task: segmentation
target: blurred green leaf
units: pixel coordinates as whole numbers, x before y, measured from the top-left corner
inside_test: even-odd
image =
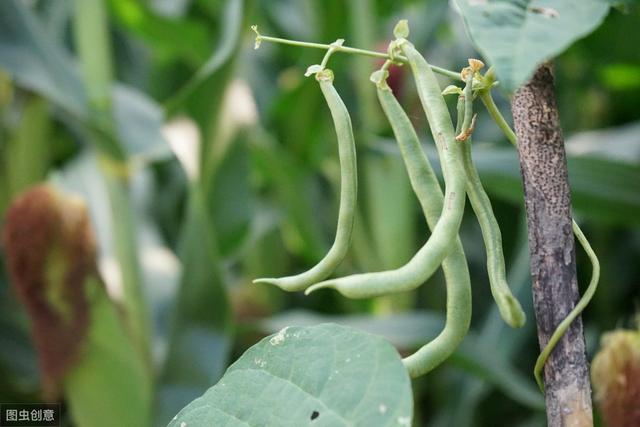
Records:
[[[634,188],[640,188],[640,163],[632,159],[637,150],[638,140],[634,134],[627,138],[617,137],[619,144],[613,141],[611,153],[606,147],[593,148],[592,144],[583,143],[571,144],[568,148],[568,160],[569,180],[572,192],[572,207],[581,217],[605,224],[626,224],[631,225],[640,223],[640,194]],[[474,141],[473,158],[485,188],[490,194],[506,201],[522,205],[524,200],[517,152],[511,147],[502,147]],[[437,175],[441,176],[441,170],[436,150],[430,143],[424,147]],[[382,140],[374,147],[380,151],[399,157],[399,150]]]
[[[531,378],[527,378],[516,370],[510,362],[505,358],[496,355],[494,346],[487,345],[478,335],[468,334],[460,347],[452,356],[451,362],[468,371],[473,373],[480,378],[493,384],[505,394],[515,401],[527,407],[538,410],[544,410],[544,398],[540,393]]]
[[[283,90],[274,100],[270,108],[270,117],[269,129],[286,148],[299,161],[315,167],[323,156],[334,151],[333,143],[335,132],[326,125],[331,120],[325,112],[326,121],[319,119],[321,112],[328,111],[317,83],[311,79],[306,79],[300,82],[295,72],[291,72],[281,79],[290,79],[294,82],[288,84],[297,85],[291,90]],[[302,69],[299,74],[302,76]]]
[[[636,121],[621,126],[590,131],[575,134],[568,138],[566,142],[566,147],[567,153],[571,156],[584,156],[612,160],[610,161],[634,165],[640,164],[640,122]]]
[[[167,111],[171,114],[178,108],[191,96],[195,94],[198,99],[196,91],[200,89],[208,93],[210,103],[212,94],[218,99],[211,104],[219,104],[222,97],[222,91],[209,91],[213,86],[209,85],[215,81],[219,84],[218,89],[226,84],[226,78],[221,78],[217,74],[223,71],[231,63],[238,49],[241,38],[247,0],[230,0],[225,3],[224,15],[220,20],[221,26],[218,45],[205,63],[201,66],[190,80],[173,96],[165,103]],[[215,118],[216,114],[211,114],[208,118]],[[202,111],[198,111],[201,118]],[[211,78],[216,75],[216,79]]]
[[[494,68],[503,88],[511,92],[515,90],[527,81],[539,64],[561,53],[576,40],[588,34],[599,26],[609,11],[609,3],[602,0],[566,0],[558,2],[551,2],[543,0],[502,0],[498,1],[476,0],[454,0],[465,22],[469,35],[480,52]]]
[[[114,109],[114,118],[119,141],[127,152],[130,159],[144,163],[172,157],[170,149],[162,133],[164,121],[164,115],[159,105],[147,95],[129,86],[121,84],[115,84],[113,93]]]
[[[581,217],[588,218],[608,224],[640,224],[640,193],[634,189],[640,188],[640,164],[631,164],[601,157],[586,155],[568,155],[569,179],[572,192],[572,207]],[[489,192],[507,200],[519,203],[523,201],[520,172],[516,153],[514,149],[475,145],[474,150],[474,159],[483,182]]]
[[[231,343],[230,334],[230,310],[219,262],[215,235],[203,197],[198,188],[194,185],[191,189],[179,247],[179,257],[183,266],[183,271],[172,320],[172,328],[166,362],[160,379],[156,420],[158,424],[166,423],[179,409],[198,396],[219,379],[226,365]]]
[[[24,311],[16,308],[21,306],[14,293],[10,292],[8,284],[4,279],[4,265],[0,265],[0,393],[0,397],[4,402],[21,401],[26,401],[28,395],[34,395],[39,392],[40,384],[39,370],[36,353],[32,345],[28,323]]]
[[[309,40],[319,33],[322,17],[313,1],[307,0],[287,1],[278,0],[280,1],[260,2],[263,5],[260,11],[263,16],[269,19],[271,24],[276,32],[284,37],[299,40]]]
[[[392,346],[382,338],[339,325],[324,324],[311,327],[290,327],[262,340],[248,350],[229,368],[220,382],[181,411],[169,425],[173,427],[186,426],[225,425],[334,426],[366,425],[371,426],[410,426],[413,415],[413,400],[410,380],[398,354]]]
[[[144,297],[143,281],[139,262],[133,209],[129,189],[130,179],[126,164],[121,164],[105,156],[100,156],[99,161],[100,170],[104,175],[111,212],[114,251],[118,265],[120,282],[123,296],[122,303],[135,346],[147,364],[151,365],[151,337],[147,302]],[[112,145],[124,154],[123,141],[110,139],[110,131],[117,126],[112,112],[113,96],[113,79],[112,50],[105,0],[73,0],[74,10],[72,25],[76,50],[80,65],[83,86],[87,95],[90,119],[107,132],[90,132],[86,139],[99,148]]]
[[[35,9],[42,22],[46,28],[45,32],[51,36],[53,40],[57,43],[64,41],[67,36],[67,30],[69,21],[72,11],[72,0],[61,0],[57,1],[40,1],[35,4]]]
[[[78,427],[111,427],[115,423],[125,426],[148,426],[151,414],[152,393],[150,373],[142,361],[133,343],[128,336],[116,310],[107,296],[102,284],[94,279],[88,279],[86,285],[90,302],[91,322],[81,358],[65,376],[64,381],[65,395],[70,406],[72,416]]]
[[[223,257],[228,255],[237,249],[247,234],[251,220],[254,215],[253,202],[249,180],[251,170],[250,153],[244,135],[239,135],[236,141],[232,143],[221,163],[217,168],[211,197],[209,202],[213,220],[214,227],[217,232],[220,253]]]
[[[87,119],[86,98],[78,74],[68,53],[48,37],[38,20],[24,3],[18,0],[8,0],[0,2],[0,65],[10,73],[18,85],[37,92],[46,97],[76,116]]]
[[[632,90],[636,89],[640,87],[640,65],[632,64],[610,64],[602,67],[599,73],[600,78],[605,85],[609,88],[617,91]]]
[[[27,101],[21,113],[22,115],[14,134],[5,142],[0,156],[0,160],[2,164],[7,186],[6,190],[8,199],[34,184],[45,179],[50,165],[51,129],[50,106],[46,101],[40,98],[34,97]],[[0,205],[0,212],[4,212],[4,207]]]
[[[206,52],[209,46],[209,32],[204,22],[184,18],[180,19],[170,18],[158,15],[148,6],[144,3],[121,0],[110,0],[109,4],[115,18],[127,31],[144,40],[146,44],[153,47],[152,54],[162,62],[174,61],[184,59],[191,65],[197,65],[206,60]]]
[[[375,66],[368,58],[357,56],[350,59],[353,65],[351,74],[354,78],[354,83],[358,101],[358,120],[362,125],[364,138],[369,132],[374,132],[379,128],[381,121],[381,110],[377,101],[375,92],[371,90],[371,84],[369,77]],[[376,32],[376,26],[371,24],[375,22],[375,3],[371,0],[353,0],[348,2],[348,10],[350,18],[350,24],[354,46],[373,47],[379,42],[380,37]]]
[[[242,256],[243,270],[247,278],[252,278],[264,276],[271,277],[278,277],[287,274],[289,265],[289,258],[282,241],[282,237],[277,227],[277,216],[271,209],[260,207],[253,218],[248,236],[243,243],[243,248],[239,251]],[[277,293],[283,295],[278,288]]]
[[[285,241],[291,251],[301,256],[310,263],[314,263],[321,259],[329,245],[323,238],[316,209],[313,204],[314,198],[319,196],[318,191],[312,177],[312,173],[297,162],[289,152],[279,147],[265,134],[260,133],[255,135],[254,142],[251,146],[255,164],[262,174],[270,183],[275,190],[280,207],[285,211],[285,218],[282,224],[285,231]]]
[[[493,304],[485,316],[477,337],[485,347],[494,347],[493,353],[498,354],[501,359],[510,361],[507,369],[513,371],[511,363],[516,362],[516,356],[522,352],[524,343],[535,333],[535,323],[533,319],[533,311],[530,287],[531,282],[526,224],[523,217],[519,227],[517,247],[515,253],[511,258],[507,281],[515,297],[520,301],[527,316],[527,321],[522,328],[514,329],[507,326],[500,314],[497,305]],[[472,427],[476,419],[482,402],[492,390],[491,384],[478,377],[463,377],[456,385],[457,399],[448,401],[446,405],[440,410],[434,427],[442,427],[454,425],[458,427]],[[520,395],[524,397],[525,401],[531,401],[536,406],[542,405],[539,395],[533,400],[531,377],[529,383],[520,388]],[[524,379],[516,379],[517,383]],[[504,395],[511,398],[511,394]]]
[[[149,346],[152,339],[147,303],[143,298],[144,284],[139,264],[139,256],[142,252],[142,248],[138,248],[139,235],[142,231],[140,213],[135,211],[126,187],[114,177],[106,177],[101,173],[96,153],[87,149],[50,178],[52,182],[74,194],[80,195],[86,203],[97,239],[98,251],[98,264],[106,282],[124,295],[122,302],[122,315],[139,317],[128,317],[128,331],[136,342],[133,348],[149,363],[151,358]],[[134,307],[135,302],[141,303],[143,307]],[[140,292],[132,297],[131,292]],[[140,324],[130,323],[136,321]]]
[[[87,95],[91,118],[97,123],[111,130],[113,120],[111,110],[112,100],[111,89],[115,71],[113,66],[112,49],[106,8],[104,0],[73,0],[73,8],[72,33],[74,37],[74,48],[79,61],[80,69],[84,90]]]
[[[129,318],[130,330],[138,348],[149,363],[151,359],[151,333],[148,304],[144,296],[144,284],[139,260],[138,243],[136,233],[137,225],[135,221],[135,214],[129,189],[129,181],[117,176],[113,176],[106,172],[104,176],[108,197],[112,235],[110,237],[113,242],[113,253],[118,264],[118,272],[123,294],[123,305]]]
[[[366,183],[364,187],[366,191],[365,197],[371,232],[376,249],[382,264],[376,268],[384,270],[400,267],[409,260],[415,247],[416,225],[415,220],[416,204],[404,165],[401,159],[394,156],[383,156],[368,155],[364,163]]]
[[[157,104],[145,95],[132,87],[116,84],[113,95],[113,109],[116,120],[117,138],[95,122],[90,113],[84,88],[73,59],[65,49],[53,41],[37,18],[24,3],[18,0],[0,1],[0,66],[9,72],[17,85],[40,94],[71,115],[88,129],[94,129],[107,134],[99,140],[101,149],[118,159],[123,156],[123,148],[130,155],[167,154],[164,150],[165,143],[160,131],[162,124],[162,114]],[[117,140],[121,141],[122,148],[118,145]]]
[[[131,199],[124,202],[131,210],[133,225],[129,225],[135,238],[138,253],[136,258],[140,259],[145,299],[149,308],[149,314],[154,327],[149,331],[155,335],[150,338],[156,359],[162,356],[167,344],[167,323],[171,320],[167,314],[168,307],[176,292],[180,267],[177,259],[160,238],[157,224],[152,221],[146,209],[154,189],[148,177],[143,169],[131,178]],[[86,202],[97,239],[99,258],[98,262],[105,280],[111,287],[119,287],[120,283],[119,273],[122,271],[117,267],[114,234],[114,216],[111,210],[107,184],[99,169],[95,153],[86,150],[60,170],[55,172],[52,179],[57,185],[81,196]],[[117,197],[126,197],[123,193]],[[118,212],[122,219],[123,212]]]

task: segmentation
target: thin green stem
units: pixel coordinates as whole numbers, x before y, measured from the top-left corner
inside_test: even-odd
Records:
[[[383,59],[392,59],[390,56],[386,53],[357,48],[346,46],[339,46],[337,47],[331,44],[325,44],[292,40],[276,37],[266,36],[259,34],[255,26],[251,28],[256,32],[256,47],[263,41],[288,45],[309,48],[328,50],[334,48],[335,52],[341,52],[366,56]],[[430,65],[431,69],[436,73],[443,75],[456,80],[462,80],[460,74],[457,72],[433,65]],[[407,58],[401,55],[395,57],[393,60],[403,63],[407,63]]]
[[[479,94],[482,101],[490,115],[503,132],[511,144],[515,147],[517,147],[517,138],[515,133],[512,129],[496,105],[491,94],[490,88],[480,91]]]
[[[585,292],[574,308],[556,328],[544,349],[538,357],[534,369],[534,375],[537,383],[541,391],[544,391],[544,386],[542,376],[544,365],[550,354],[571,324],[580,314],[586,307],[592,298],[597,288],[600,274],[600,265],[597,256],[583,233],[575,221],[572,221],[573,231],[576,237],[587,254],[592,264],[592,276],[589,284]]]
[[[308,42],[298,41],[275,37],[260,35],[256,37],[256,41],[264,41],[301,47],[321,49],[324,50],[329,50],[332,46],[331,44],[327,44]],[[377,58],[388,59],[389,57],[386,53],[356,48],[346,46],[342,46],[337,50],[342,52],[367,56]],[[406,58],[397,58],[406,63]]]
[[[339,48],[341,44],[341,43],[345,41],[343,39],[339,39],[331,45],[331,46],[327,51],[320,65],[320,67],[324,70],[326,67],[330,58]]]

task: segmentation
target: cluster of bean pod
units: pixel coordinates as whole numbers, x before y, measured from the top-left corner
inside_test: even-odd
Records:
[[[356,210],[357,188],[356,153],[351,121],[346,107],[333,85],[333,72],[325,67],[331,54],[342,45],[343,40],[337,40],[327,52],[321,64],[309,67],[307,75],[314,74],[329,107],[337,134],[341,172],[340,206],[335,240],[325,257],[309,270],[294,276],[256,279],[254,283],[270,283],[288,291],[303,291],[309,293],[322,288],[333,288],[349,298],[365,298],[412,290],[424,283],[441,265],[446,280],[447,310],[445,327],[437,337],[403,360],[410,375],[415,377],[428,373],[451,355],[469,330],[471,315],[471,286],[466,257],[458,234],[467,195],[479,222],[487,253],[487,266],[492,295],[505,322],[513,327],[521,327],[525,322],[525,314],[507,284],[500,229],[471,157],[470,139],[474,126],[473,101],[480,91],[473,84],[483,80],[479,70],[484,66],[481,61],[470,59],[469,66],[462,70],[461,76],[465,84],[464,89],[449,86],[444,93],[458,94],[457,125],[455,129],[440,87],[429,63],[406,38],[409,34],[407,21],[399,21],[394,31],[396,39],[390,43],[388,51],[390,59],[370,77],[376,87],[378,99],[394,133],[414,191],[432,234],[420,250],[404,266],[391,270],[359,274],[327,280],[345,257],[350,243]],[[410,120],[386,82],[389,66],[400,56],[410,67],[423,108],[439,155],[445,183],[444,194]],[[571,322],[585,306],[597,283],[597,259],[575,223],[574,232],[594,263],[594,277],[585,297],[559,327],[536,364],[536,378],[540,384],[540,372],[548,355]]]

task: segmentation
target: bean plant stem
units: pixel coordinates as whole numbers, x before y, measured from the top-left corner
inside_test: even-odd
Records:
[[[342,46],[336,47],[330,44],[326,44],[300,41],[262,35],[258,35],[256,38],[257,43],[263,41],[308,48],[311,48],[327,50],[334,48],[334,52],[340,52],[360,55],[383,59],[391,59],[387,53],[368,50],[346,46]],[[462,80],[460,74],[457,72],[433,65],[430,65],[432,70],[436,73],[443,75],[456,80]],[[403,63],[407,63],[407,58],[403,56],[396,56],[393,60]]]
[[[590,259],[592,266],[592,276],[589,284],[583,296],[568,316],[559,324],[536,362],[534,372],[536,380],[542,391],[543,387],[541,376],[544,364],[552,350],[565,332],[580,313],[586,306],[595,293],[599,281],[600,271],[599,261],[596,255],[578,224],[572,219],[572,229],[574,234]],[[491,116],[501,129],[509,141],[517,148],[517,136],[497,107],[488,88],[478,93]]]
[[[530,81],[515,92],[512,105],[525,198],[531,259],[532,286],[540,346],[546,349],[546,345],[556,345],[544,364],[546,353],[541,355],[542,361],[536,365],[536,377],[541,376],[540,368],[544,367],[544,387],[549,427],[572,426],[593,426],[588,365],[585,352],[585,343],[581,320],[578,314],[585,304],[575,305],[579,298],[577,282],[574,239],[570,232],[572,226],[570,192],[564,144],[555,97],[553,76],[549,65],[545,64],[539,67]],[[590,292],[585,299],[590,299]]]

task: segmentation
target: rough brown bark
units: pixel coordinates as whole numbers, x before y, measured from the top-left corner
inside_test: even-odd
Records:
[[[570,202],[570,193],[564,144],[555,97],[553,76],[549,65],[543,65],[537,70],[532,79],[515,93],[512,107],[524,187],[531,265],[534,304],[538,330],[538,336],[541,349],[545,346],[556,327],[567,315],[579,299],[576,275],[575,253]],[[558,344],[546,362],[544,376],[548,423],[549,427],[589,426],[593,425],[588,363],[586,359],[582,322],[579,316]]]

